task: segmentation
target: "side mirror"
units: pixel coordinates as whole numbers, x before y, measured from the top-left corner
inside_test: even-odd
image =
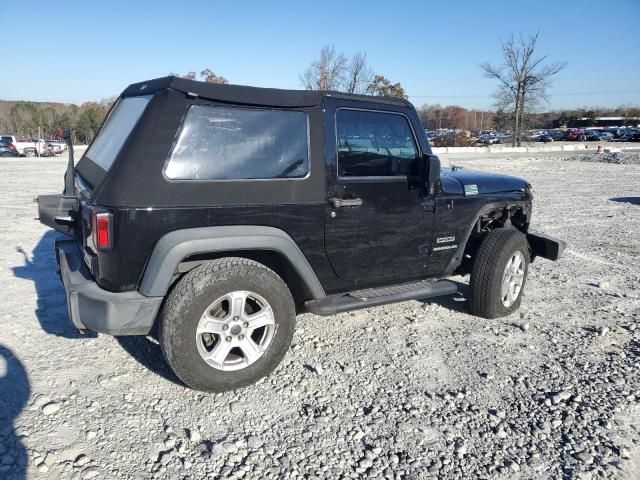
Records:
[[[427,189],[427,195],[435,195],[437,185],[440,179],[440,163],[439,159],[436,155],[432,155],[424,154],[425,180],[425,185]]]

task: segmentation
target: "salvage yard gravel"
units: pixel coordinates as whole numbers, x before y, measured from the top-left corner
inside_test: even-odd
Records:
[[[615,164],[636,165],[640,165],[640,152],[605,152],[603,153],[591,153],[572,156],[564,159],[570,161],[593,162],[597,162]]]
[[[328,317],[300,315],[291,348],[274,373],[249,388],[211,395],[183,387],[166,366],[155,338],[80,335],[69,321],[64,291],[56,272],[53,244],[58,236],[37,222],[34,195],[59,191],[66,159],[0,159],[0,284],[3,290],[0,320],[0,479],[129,479],[148,478],[179,479],[224,478],[553,479],[640,478],[640,167],[637,154],[618,155],[623,161],[567,161],[539,156],[474,155],[454,161],[461,167],[522,176],[532,183],[535,205],[532,227],[568,241],[565,257],[554,263],[539,259],[532,263],[520,311],[508,317],[488,321],[468,314],[466,279],[458,277],[461,293],[452,297],[390,305]]]

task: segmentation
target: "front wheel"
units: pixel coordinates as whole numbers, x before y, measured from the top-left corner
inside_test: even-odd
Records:
[[[243,387],[255,382],[275,369],[289,349],[295,326],[295,306],[287,286],[277,274],[263,265],[248,259],[235,257],[216,260],[196,267],[183,277],[168,296],[159,318],[159,341],[166,360],[176,375],[188,386],[202,391],[219,392]]]
[[[470,285],[471,289],[470,310],[473,315],[491,319],[505,316],[514,312],[519,308],[526,280],[530,259],[528,243],[524,234],[512,228],[494,230],[485,237],[475,257],[472,268]]]

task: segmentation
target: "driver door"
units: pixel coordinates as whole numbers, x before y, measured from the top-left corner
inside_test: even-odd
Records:
[[[356,285],[399,283],[424,276],[429,262],[429,248],[434,228],[433,202],[423,198],[414,177],[419,169],[422,152],[408,117],[403,112],[340,107],[329,113],[328,108],[325,118],[333,121],[331,126],[327,124],[327,148],[328,176],[325,224],[325,251],[337,276]]]

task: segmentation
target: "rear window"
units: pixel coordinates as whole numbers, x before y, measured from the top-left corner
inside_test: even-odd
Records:
[[[144,111],[152,96],[147,96],[129,97],[119,100],[102,127],[98,135],[86,153],[85,156],[95,163],[106,171],[108,171],[122,147]]]
[[[217,180],[288,179],[305,177],[309,170],[308,124],[307,113],[297,111],[198,105],[193,105],[188,110],[165,170],[166,177],[173,180]]]

